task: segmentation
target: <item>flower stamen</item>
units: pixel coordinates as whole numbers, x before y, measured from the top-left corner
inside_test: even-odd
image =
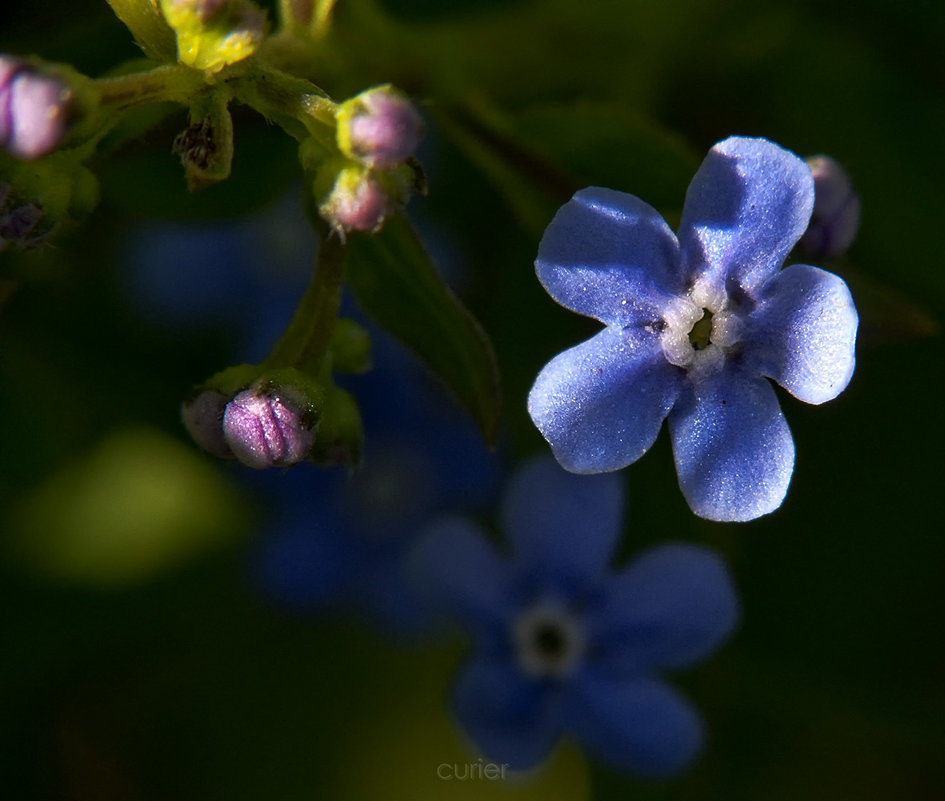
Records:
[[[513,622],[511,635],[518,662],[522,670],[529,675],[544,678],[565,676],[571,672],[583,655],[585,648],[584,638],[580,622],[570,610],[554,602],[541,602],[522,612]]]

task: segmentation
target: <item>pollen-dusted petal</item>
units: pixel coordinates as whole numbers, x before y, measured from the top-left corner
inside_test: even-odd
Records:
[[[503,507],[503,527],[515,550],[516,562],[528,575],[520,578],[540,577],[542,586],[547,590],[571,594],[579,593],[601,579],[614,552],[619,535],[623,504],[622,478],[617,474],[577,475],[566,471],[548,455],[531,461],[518,470],[511,480]]]
[[[636,680],[618,679],[603,671],[589,670],[581,682],[574,682],[566,697],[564,713],[564,727],[575,736],[592,756],[616,769],[652,777],[672,775],[685,768],[701,750],[703,739],[703,727],[700,717],[681,695],[665,683],[655,678],[643,677]]]
[[[563,306],[606,323],[623,325],[660,319],[660,310],[670,294],[683,291],[677,238],[656,210],[633,195],[597,187],[591,187],[580,191],[558,211],[543,235],[536,260],[537,277],[552,297]]]
[[[819,404],[834,398],[848,385],[855,368],[855,343],[858,324],[858,315],[847,285],[836,275],[808,265],[791,265],[780,272],[761,289],[762,302],[749,319],[751,350],[748,356],[760,372],[771,377],[800,400],[813,404]]]
[[[636,558],[607,584],[605,593],[587,616],[590,628],[588,637],[598,644],[602,663],[610,670],[624,674],[685,666],[709,655],[730,635],[739,618],[739,605],[731,577],[723,560],[714,552],[700,546],[672,543],[653,548]]]
[[[727,522],[751,520],[773,511],[782,504],[793,470],[795,450],[792,436],[781,410],[773,388],[767,380],[742,373],[738,368],[728,366],[691,385],[679,399],[669,416],[669,426],[680,486],[692,512],[707,519]]]
[[[536,378],[528,397],[528,409],[534,423],[550,444],[556,457],[565,469],[580,473],[595,473],[620,469],[635,461],[651,447],[665,418],[679,394],[684,372],[666,361],[657,332],[609,327],[583,343],[560,354],[545,366]]]
[[[465,666],[458,677],[453,696],[454,710],[463,728],[486,758],[496,763],[505,764],[513,770],[526,770],[537,766],[548,757],[561,731],[559,699],[548,684],[524,675],[512,661],[479,658]]]
[[[807,228],[814,202],[814,186],[810,169],[799,157],[767,140],[759,138],[732,137],[714,145],[692,180],[687,193],[678,235],[684,266],[691,281],[705,274],[719,287],[731,289],[733,284],[749,293],[779,269],[788,253]]]

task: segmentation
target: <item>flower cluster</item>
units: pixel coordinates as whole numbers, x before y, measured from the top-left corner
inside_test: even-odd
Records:
[[[555,357],[537,376],[528,399],[529,413],[564,468],[586,474],[619,469],[635,461],[652,446],[664,419],[668,420],[680,486],[694,513],[718,521],[746,521],[771,512],[782,504],[794,467],[794,442],[768,377],[805,402],[818,404],[836,397],[852,379],[858,316],[846,284],[834,274],[805,265],[780,266],[807,228],[815,201],[811,169],[798,157],[766,140],[734,137],[713,146],[689,187],[677,237],[654,209],[633,195],[596,187],[581,190],[558,211],[542,238],[536,263],[538,277],[552,297],[567,308],[598,319],[607,326],[592,339]]]
[[[607,568],[618,543],[623,501],[622,486],[616,475],[580,476],[565,472],[552,459],[539,459],[524,465],[512,479],[501,516],[514,552],[506,559],[472,521],[454,516],[431,524],[413,553],[413,572],[433,603],[463,626],[473,638],[475,652],[456,680],[452,706],[462,726],[486,758],[518,770],[530,769],[545,760],[562,734],[578,739],[588,752],[613,767],[644,775],[664,776],[683,769],[698,753],[703,739],[701,720],[689,705],[660,675],[663,670],[687,666],[713,652],[731,633],[739,617],[737,600],[723,561],[709,550],[692,545],[668,544],[655,547],[614,572]]]
[[[417,180],[417,166],[410,161],[423,133],[422,119],[411,102],[391,86],[380,86],[368,90],[342,103],[337,112],[336,146],[345,159],[339,166],[335,164],[330,187],[320,198],[319,213],[340,233],[378,230],[387,218],[404,204]]]

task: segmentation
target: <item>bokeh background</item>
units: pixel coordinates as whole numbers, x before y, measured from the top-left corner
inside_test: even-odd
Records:
[[[421,153],[431,190],[408,209],[445,275],[493,338],[503,382],[504,425],[485,485],[545,447],[525,413],[525,394],[547,359],[590,334],[596,326],[556,306],[539,287],[531,267],[542,228],[575,189],[593,183],[638,194],[676,221],[688,180],[708,147],[730,134],[765,136],[803,156],[827,152],[846,166],[862,198],[862,230],[845,259],[826,265],[849,282],[861,316],[857,374],[839,399],[815,409],[780,393],[797,445],[797,468],[781,510],[747,525],[719,525],[693,518],[678,489],[666,432],[646,458],[627,469],[626,554],[667,538],[710,544],[727,556],[743,598],[744,622],[735,639],[711,661],[673,677],[708,720],[710,739],[703,757],[685,776],[646,783],[605,771],[565,743],[544,770],[509,783],[441,780],[436,767],[477,761],[450,720],[443,699],[464,648],[461,639],[410,637],[359,612],[280,603],[259,587],[258,553],[281,504],[334,502],[323,476],[288,495],[196,450],[178,422],[179,403],[193,385],[227,364],[262,357],[302,288],[314,244],[298,209],[294,144],[277,128],[238,112],[234,175],[226,184],[189,196],[170,142],[186,122],[183,108],[95,164],[104,195],[93,217],[39,252],[0,254],[0,800],[91,801],[528,798],[931,801],[945,794],[945,540],[941,532],[944,270],[940,240],[945,201],[945,5],[863,0],[854,6],[779,0],[585,0],[339,0],[331,43],[311,57],[312,77],[339,99],[389,80],[417,98],[430,127]],[[95,77],[139,53],[104,1],[5,4],[0,50],[64,61]],[[467,425],[446,394],[391,344],[382,351],[444,411],[443,427]],[[386,405],[388,388],[364,378],[349,385],[368,404]],[[459,465],[480,445],[454,447]],[[473,512],[489,520],[488,502]]]

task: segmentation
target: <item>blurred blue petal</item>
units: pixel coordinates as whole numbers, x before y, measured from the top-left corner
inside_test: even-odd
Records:
[[[732,137],[712,147],[687,190],[679,234],[684,266],[691,281],[703,274],[711,276],[712,283],[730,290],[737,287],[749,294],[778,270],[789,252],[807,228],[814,202],[814,185],[809,167],[794,154],[765,139]]]
[[[620,469],[636,460],[652,446],[664,419],[675,402],[683,382],[683,373],[667,362],[660,345],[658,334],[639,328],[608,327],[589,340],[560,354],[545,366],[536,378],[528,397],[528,410],[535,424],[551,445],[556,457],[565,468],[574,472],[591,473]]]
[[[151,322],[170,327],[185,326],[195,328],[210,322],[235,319],[243,314],[250,299],[258,295],[259,285],[251,268],[253,252],[250,234],[241,225],[227,224],[149,224],[136,227],[126,238],[122,278],[138,308],[147,314]]]
[[[777,509],[783,501],[793,470],[795,452],[793,439],[772,387],[767,380],[742,373],[737,366],[727,366],[720,371],[687,388],[669,415],[669,426],[680,487],[691,508],[697,515],[712,520],[729,522],[750,520]]]
[[[536,458],[518,470],[510,481],[503,507],[503,527],[514,548],[517,565],[550,592],[576,595],[600,581],[615,551],[619,535],[623,508],[623,490],[620,477],[613,473],[591,476],[575,475],[564,470],[550,457]]]
[[[576,312],[594,317],[609,325],[643,324],[658,320],[668,294],[685,290],[676,237],[656,210],[633,195],[597,187],[591,187],[580,191],[558,211],[542,237],[536,262],[537,275],[545,288],[558,303]]]
[[[525,676],[510,663],[477,658],[462,669],[455,685],[453,699],[456,716],[481,753],[493,762],[507,765],[514,770],[525,770],[535,767],[547,758],[561,732],[560,698],[547,684]]]
[[[508,559],[501,558],[474,523],[454,517],[432,526],[420,541],[411,559],[414,574],[424,582],[432,603],[469,630],[476,652],[458,677],[454,696],[457,719],[482,753],[495,762],[526,770],[547,758],[559,734],[570,732],[595,757],[618,769],[649,775],[663,775],[680,769],[694,758],[701,744],[701,723],[689,706],[654,675],[660,669],[685,665],[706,656],[731,634],[738,617],[738,604],[730,578],[721,559],[705,548],[683,545],[656,547],[616,574],[606,569],[619,533],[622,485],[616,476],[576,476],[565,473],[546,457],[522,465],[509,483],[502,520],[514,548]]]
[[[764,286],[761,295],[762,301],[751,317],[752,360],[761,373],[769,376],[802,401],[816,405],[832,399],[848,386],[855,367],[855,343],[859,317],[846,283],[834,274],[806,265],[792,265],[781,271]]]
[[[692,708],[676,691],[658,679],[642,678],[631,681],[618,681],[601,674],[575,685],[566,700],[565,725],[594,757],[614,768],[643,776],[664,777],[681,771],[695,758],[702,746],[703,730],[700,718]]]
[[[683,667],[706,657],[730,636],[739,618],[739,605],[727,567],[716,553],[702,547],[683,544],[668,544],[656,547],[642,554],[609,581],[598,605],[589,618],[590,637],[600,643],[606,643],[601,662],[608,670],[625,675],[658,669]]]
[[[254,563],[255,578],[268,597],[280,606],[297,611],[303,611],[316,607],[329,606],[337,602],[344,589],[345,582],[353,568],[350,550],[338,535],[337,531],[305,514],[296,514],[289,520],[282,521],[266,539],[263,547],[258,550]]]
[[[505,636],[506,623],[512,606],[512,572],[510,566],[487,540],[477,525],[462,517],[441,518],[426,528],[412,549],[409,568],[419,590],[431,605],[491,644]]]

